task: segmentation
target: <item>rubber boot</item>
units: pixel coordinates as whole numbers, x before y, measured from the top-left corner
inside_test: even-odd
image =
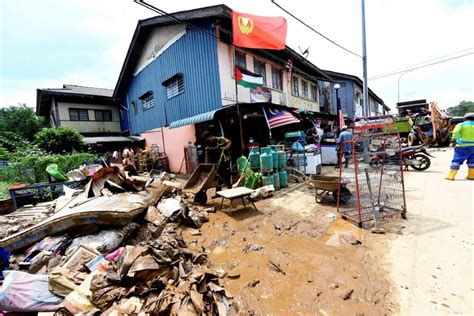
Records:
[[[455,179],[456,173],[459,171],[457,170],[451,169],[449,172],[448,176],[444,178],[447,180],[449,180],[454,181]]]
[[[469,168],[468,170],[468,174],[466,178],[466,179],[470,180],[474,180],[474,168]]]

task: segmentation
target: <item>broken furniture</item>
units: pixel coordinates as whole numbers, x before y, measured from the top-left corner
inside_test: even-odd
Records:
[[[256,191],[245,187],[236,187],[238,188],[227,189],[229,190],[224,190],[216,192],[216,194],[222,198],[220,206],[219,210],[220,208],[221,210],[224,202],[224,198],[230,200],[230,212],[232,212],[232,208],[233,202],[236,199],[240,199],[245,207],[246,207],[245,201],[244,198],[246,198],[252,205],[255,209],[257,212],[258,210],[253,202],[250,198],[250,195]]]
[[[75,181],[70,181],[50,183],[40,183],[31,185],[10,187],[9,190],[13,203],[14,209],[18,209],[18,199],[22,199],[28,197],[38,196],[42,196],[47,194],[62,193],[63,191],[63,186],[66,186],[70,188],[81,188],[87,182],[84,180],[79,180]]]

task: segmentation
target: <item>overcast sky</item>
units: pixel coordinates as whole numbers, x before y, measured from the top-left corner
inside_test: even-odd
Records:
[[[153,13],[129,0],[0,0],[1,23],[0,40],[0,106],[15,105],[19,103],[35,106],[36,88],[61,87],[63,83],[109,88],[114,88],[128,47],[138,20],[150,17]],[[369,78],[408,66],[461,51],[474,53],[474,0],[366,0],[368,60]],[[310,48],[309,60],[320,68],[362,76],[361,59],[345,52],[319,37],[285,14],[268,0],[237,0],[231,1],[193,0],[147,0],[151,3],[169,12],[223,3],[238,11],[261,15],[283,15],[289,22],[287,44],[296,50]],[[474,100],[474,54],[466,57],[406,73],[400,81],[400,96],[402,100],[421,98],[436,100],[444,107],[456,105],[462,100]],[[349,49],[361,54],[361,33],[360,0],[278,0],[277,2],[326,35]],[[397,102],[397,83],[400,75],[369,81],[369,86],[391,107]]]

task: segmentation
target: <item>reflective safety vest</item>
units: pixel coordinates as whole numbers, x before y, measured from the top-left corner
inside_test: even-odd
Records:
[[[457,124],[452,133],[452,141],[455,141],[457,144],[457,146],[464,147],[470,146],[474,146],[474,122],[473,120],[469,120],[462,123]]]

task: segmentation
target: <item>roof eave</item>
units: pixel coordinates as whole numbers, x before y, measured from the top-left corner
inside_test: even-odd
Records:
[[[135,31],[130,44],[120,72],[119,77],[114,90],[113,97],[115,99],[119,99],[123,97],[125,93],[123,93],[123,80],[128,81],[125,77],[127,74],[127,70],[132,67],[130,63],[134,55],[139,55],[139,53],[134,53],[137,49],[136,45],[139,38],[142,28],[153,27],[170,24],[175,24],[177,23],[165,16],[158,16],[138,21]],[[175,12],[172,15],[183,20],[192,20],[208,18],[216,16],[222,16],[231,17],[232,11],[230,8],[225,5],[222,4],[195,9]],[[137,50],[141,52],[141,48]],[[144,41],[146,41],[145,37]]]

